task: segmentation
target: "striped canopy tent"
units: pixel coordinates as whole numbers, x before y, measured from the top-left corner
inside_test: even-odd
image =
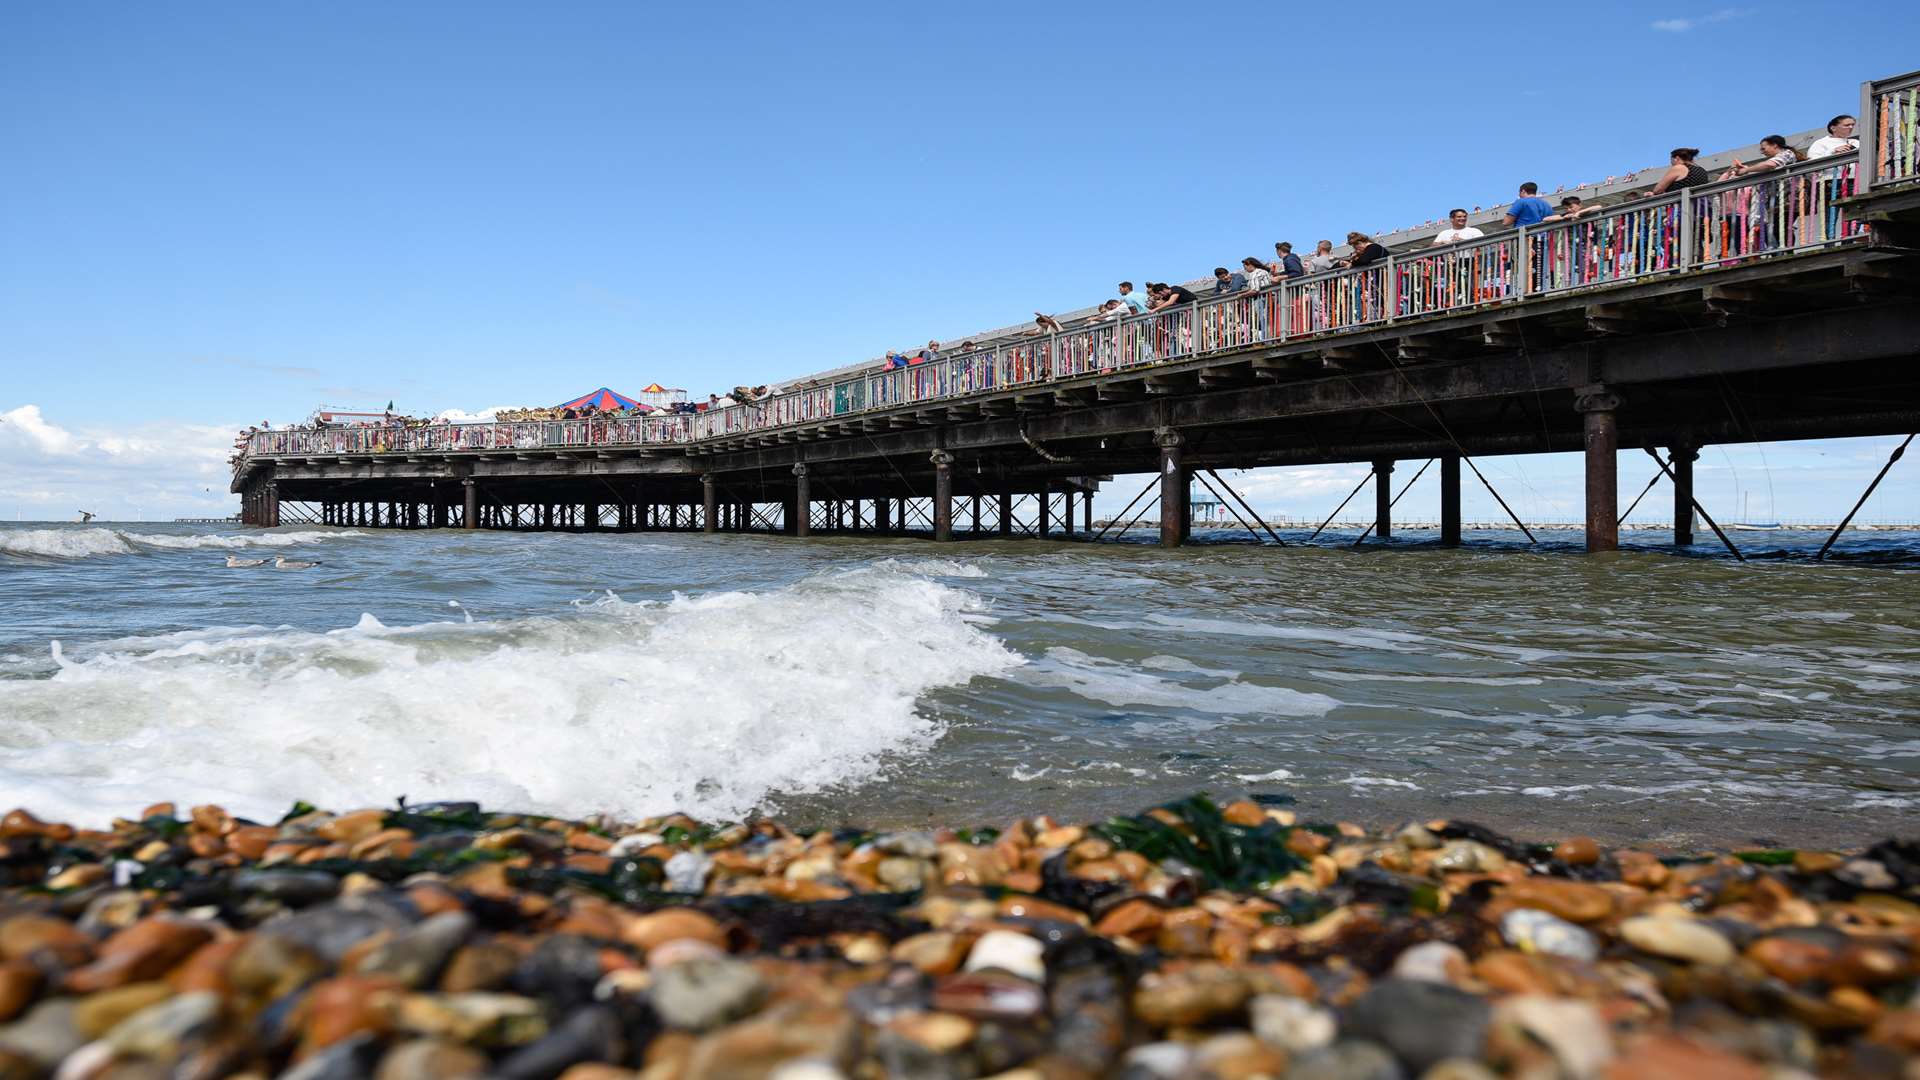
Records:
[[[650,411],[652,407],[605,387],[601,387],[589,393],[557,406],[562,409],[578,409],[590,408],[600,411],[614,411],[637,408]]]

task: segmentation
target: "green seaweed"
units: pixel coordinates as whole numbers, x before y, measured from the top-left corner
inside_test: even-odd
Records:
[[[1734,857],[1746,863],[1767,866],[1787,866],[1793,864],[1797,855],[1796,850],[1786,849],[1773,849],[1771,850],[1754,850],[1734,852]]]
[[[1094,833],[1121,848],[1136,852],[1156,862],[1174,858],[1194,868],[1210,888],[1265,888],[1306,865],[1304,861],[1286,847],[1287,830],[1269,819],[1254,827],[1228,823],[1219,808],[1203,793],[1160,806],[1177,817],[1191,830],[1191,835],[1148,814],[1114,818],[1093,828]]]

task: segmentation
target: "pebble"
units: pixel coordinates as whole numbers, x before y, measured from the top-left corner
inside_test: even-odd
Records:
[[[1612,1039],[1606,1023],[1597,1008],[1588,1002],[1533,995],[1520,995],[1504,999],[1495,1010],[1492,1023],[1497,1027],[1511,1026],[1547,1047],[1553,1054],[1563,1075],[1571,1080],[1590,1080],[1598,1075],[1613,1057]]]
[[[669,908],[636,918],[626,928],[622,935],[622,940],[643,950],[650,950],[666,942],[683,939],[693,939],[717,947],[725,947],[725,932],[711,916],[688,908]]]
[[[120,1055],[146,1058],[169,1063],[179,1057],[184,1041],[212,1027],[220,1016],[222,1004],[218,995],[206,991],[183,994],[152,1005],[126,1018],[105,1035],[103,1040]]]
[[[706,1031],[751,1012],[765,995],[766,988],[760,975],[749,965],[724,957],[691,959],[657,972],[650,996],[652,1005],[666,1023],[673,1027],[694,1031]]]
[[[397,1045],[382,1056],[372,1080],[464,1080],[486,1076],[491,1064],[487,1056],[458,1043],[433,1039],[411,1039]]]
[[[1408,1076],[1390,1051],[1376,1043],[1359,1040],[1342,1040],[1320,1050],[1297,1058],[1285,1075],[1285,1080],[1405,1080]]]
[[[1723,934],[1698,920],[1660,916],[1643,916],[1624,920],[1618,928],[1620,936],[1635,948],[1658,956],[1705,965],[1719,965],[1731,962],[1735,955],[1733,946]]]
[[[1508,943],[1525,952],[1557,956],[1590,963],[1599,956],[1599,945],[1594,936],[1582,928],[1546,912],[1530,908],[1516,908],[1502,916],[1500,925],[1502,936]]]
[[[1486,1001],[1476,995],[1436,983],[1390,978],[1367,990],[1349,1009],[1344,1030],[1346,1034],[1379,1043],[1389,1049],[1409,1070],[1417,1073],[1446,1058],[1479,1058],[1492,1012]]]
[[[997,970],[1037,982],[1045,980],[1044,946],[1032,937],[1008,931],[991,931],[980,937],[971,948],[964,965],[965,971]]]
[[[714,865],[714,858],[705,852],[697,851],[682,851],[669,858],[664,865],[668,888],[676,892],[698,894],[703,892]]]
[[[1469,963],[1464,952],[1456,946],[1446,942],[1430,941],[1409,947],[1396,958],[1392,971],[1394,977],[1446,984],[1452,984],[1468,973]]]
[[[1338,1022],[1332,1011],[1296,997],[1273,994],[1263,994],[1254,998],[1250,1007],[1252,1030],[1260,1039],[1298,1055],[1320,1049],[1333,1043],[1339,1031]]]

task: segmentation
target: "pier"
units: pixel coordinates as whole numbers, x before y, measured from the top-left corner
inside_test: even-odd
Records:
[[[1092,496],[1115,474],[1154,474],[1135,502],[1156,518],[1163,545],[1186,542],[1194,498],[1232,500],[1218,469],[1371,462],[1377,536],[1391,536],[1396,463],[1434,458],[1440,482],[1443,542],[1459,542],[1462,471],[1478,455],[1582,451],[1586,457],[1585,544],[1594,552],[1618,547],[1620,452],[1669,479],[1678,544],[1693,543],[1692,461],[1709,444],[1900,434],[1920,431],[1920,165],[1913,146],[1920,117],[1920,72],[1862,85],[1861,150],[1654,197],[1631,198],[1579,219],[1493,233],[1468,243],[1398,252],[1371,266],[1292,279],[1268,288],[1049,333],[1002,337],[916,365],[801,383],[760,402],[689,415],[521,423],[354,427],[256,433],[244,449],[232,479],[246,523],[418,528],[924,533],[936,539],[1093,534]]]

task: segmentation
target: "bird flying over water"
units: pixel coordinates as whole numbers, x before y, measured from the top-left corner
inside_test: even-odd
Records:
[[[245,568],[258,567],[264,565],[268,561],[264,558],[243,558],[229,554],[224,565],[229,568]]]
[[[277,556],[274,561],[275,569],[292,570],[302,570],[318,566],[320,563],[316,561],[290,560],[283,556]]]

